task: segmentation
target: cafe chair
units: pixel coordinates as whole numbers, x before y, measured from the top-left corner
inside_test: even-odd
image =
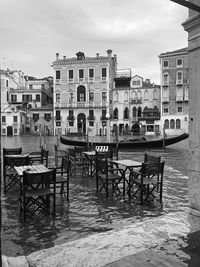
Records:
[[[56,201],[56,170],[51,170],[41,173],[30,173],[27,171],[23,171],[23,181],[20,186],[20,215],[23,215],[23,220],[26,221],[27,216],[30,218],[39,210],[44,212],[50,215],[55,215]],[[53,188],[51,188],[52,182],[53,184]]]
[[[58,166],[60,162],[61,163],[62,162],[62,158],[67,155],[67,152],[69,151],[62,149],[60,149],[58,145],[54,144],[55,161],[55,165],[57,169]]]
[[[33,164],[41,164],[42,158],[42,153],[43,147],[41,147],[41,149],[37,151],[34,151],[30,152],[29,156],[30,158],[30,162],[31,166]]]
[[[105,191],[106,195],[106,197],[109,197],[109,192],[111,191],[113,196],[114,194],[119,195],[123,194],[124,197],[125,195],[125,174],[123,169],[117,167],[110,164],[108,160],[105,152],[96,152],[96,159],[95,157],[96,163],[96,192],[99,193],[103,190]]]
[[[44,164],[47,168],[48,166],[48,161],[49,155],[49,151],[43,148],[42,147],[41,154],[41,164]]]
[[[4,193],[7,193],[12,187],[13,189],[15,185],[20,185],[21,183],[21,179],[18,175],[14,168],[16,166],[25,166],[30,164],[30,160],[28,155],[12,155],[6,156],[5,154],[4,159]]]
[[[161,156],[157,156],[146,153],[145,152],[144,158],[144,162],[147,163],[151,162],[150,163],[152,162],[153,163],[160,163],[161,161]]]
[[[71,163],[71,172],[74,178],[75,178],[78,173],[79,173],[83,175],[88,175],[89,166],[88,161],[84,155],[83,156],[83,152],[87,151],[87,148],[83,147],[75,147],[73,148],[68,150],[68,157]]]
[[[54,168],[56,169],[56,195],[57,193],[59,194],[63,197],[68,201],[69,201],[69,182],[71,171],[71,163],[68,157],[63,157],[61,167]]]
[[[165,162],[164,161],[159,163],[158,162],[142,163],[141,171],[139,173],[137,172],[132,171],[130,175],[129,193],[129,197],[136,197],[140,199],[140,203],[142,204],[147,201],[153,199],[155,199],[158,194],[160,202],[162,202],[163,180],[164,166]]]

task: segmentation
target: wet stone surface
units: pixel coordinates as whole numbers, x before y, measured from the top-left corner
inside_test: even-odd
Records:
[[[188,176],[187,163],[188,159],[187,150],[187,142],[184,141],[176,145],[162,149],[148,150],[121,151],[119,157],[127,159],[143,160],[144,153],[148,152],[155,155],[159,154],[165,162],[164,188],[162,205],[158,202],[154,202],[147,205],[138,205],[136,201],[132,201],[130,204],[122,199],[106,199],[104,195],[100,196],[96,196],[95,179],[79,175],[79,176],[70,180],[70,203],[63,201],[58,197],[57,202],[56,216],[55,220],[43,214],[39,214],[31,218],[26,224],[20,219],[20,215],[18,199],[18,192],[14,191],[6,194],[2,193],[2,253],[8,256],[27,255],[38,250],[48,248],[95,234],[100,233],[107,232],[111,230],[123,230],[124,228],[137,222],[169,213],[186,210],[188,206]],[[39,137],[16,137],[14,138],[2,138],[2,147],[18,147],[22,145],[24,154],[39,149]],[[54,159],[54,144],[57,138],[47,137],[47,147],[50,152],[50,161]]]

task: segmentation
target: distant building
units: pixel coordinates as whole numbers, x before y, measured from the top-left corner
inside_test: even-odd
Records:
[[[112,118],[113,128],[118,127],[120,133],[125,133],[142,134],[151,135],[160,134],[160,86],[155,84],[151,83],[149,79],[143,80],[143,78],[138,75],[133,76],[130,69],[124,70],[117,70],[115,81],[115,85],[113,91],[113,111]]]
[[[39,79],[29,76],[25,76],[23,72],[19,71],[13,71],[6,69],[8,70],[1,70],[1,123],[2,121],[1,135],[16,135],[31,134],[36,132],[34,131],[32,132],[30,126],[28,114],[29,110],[33,109],[40,108],[47,105],[51,105],[52,110],[53,96],[53,79],[54,78],[50,77]]]
[[[188,88],[189,80],[188,72],[189,66],[189,59],[188,52],[187,48],[181,49],[169,52],[163,53],[159,55],[161,70],[161,125],[165,127],[165,132],[170,135],[176,135],[180,134],[184,132],[188,132],[189,122],[189,98],[188,94],[189,92]]]
[[[112,50],[107,50],[107,56],[101,56],[97,53],[95,57],[88,57],[82,52],[77,52],[76,57],[68,58],[64,57],[60,59],[58,52],[56,55],[56,59],[52,64],[54,71],[54,117],[55,135],[60,128],[62,133],[73,132],[87,133],[89,130],[89,134],[94,135],[103,135],[105,132],[105,127],[107,119],[106,114],[112,112],[112,95],[113,83],[117,66],[117,59],[116,55],[112,56]]]

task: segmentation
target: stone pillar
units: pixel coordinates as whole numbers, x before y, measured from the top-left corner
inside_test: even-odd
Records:
[[[188,33],[188,40],[189,62],[189,101],[190,105],[189,114],[189,177],[189,200],[191,208],[191,213],[195,214],[200,216],[200,13],[189,9],[189,18],[182,24],[184,28]],[[193,4],[199,5],[199,0],[190,0]]]

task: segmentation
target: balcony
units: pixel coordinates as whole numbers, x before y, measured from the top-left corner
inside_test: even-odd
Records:
[[[183,96],[176,96],[176,102],[183,102]]]
[[[78,107],[76,108],[85,108],[86,107],[86,103],[84,102],[77,102],[76,106]]]
[[[164,81],[163,83],[163,87],[165,87],[169,86],[169,81]]]
[[[189,101],[189,97],[187,96],[185,96],[184,99],[185,102],[188,102]]]
[[[141,104],[142,102],[142,98],[138,98],[140,99],[131,99],[130,102],[132,104]]]
[[[102,79],[102,82],[107,82],[107,77],[102,77],[101,81]]]
[[[88,121],[95,121],[95,117],[96,116],[90,115],[87,117]]]
[[[176,85],[183,85],[183,80],[182,79],[180,80],[176,80]]]
[[[69,78],[69,83],[74,83],[74,79],[73,78]]]
[[[163,103],[168,103],[169,101],[169,97],[163,97],[162,100]]]
[[[61,84],[61,80],[60,79],[56,79],[56,84]]]
[[[74,121],[75,120],[75,116],[69,115],[68,117],[67,115],[67,120],[70,121]]]
[[[93,83],[94,81],[94,77],[90,77],[89,79],[89,83]]]
[[[107,121],[106,115],[102,116],[101,117],[101,121]]]

